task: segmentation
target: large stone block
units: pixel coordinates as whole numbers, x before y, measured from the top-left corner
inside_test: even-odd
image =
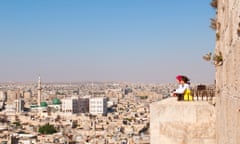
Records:
[[[151,144],[207,144],[205,143],[211,144],[215,144],[216,140],[215,119],[216,119],[214,106],[205,101],[194,101],[188,102],[182,101],[180,102],[175,99],[177,98],[171,98],[156,102],[150,105],[150,126],[151,140]]]

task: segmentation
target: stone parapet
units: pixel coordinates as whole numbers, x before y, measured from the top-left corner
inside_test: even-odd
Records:
[[[151,144],[216,144],[216,129],[215,131],[216,120],[215,107],[207,102],[205,101],[191,101],[193,102],[180,101],[180,102],[174,97],[150,104],[150,126]]]

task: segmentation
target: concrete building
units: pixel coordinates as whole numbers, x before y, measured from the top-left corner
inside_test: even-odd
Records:
[[[17,113],[23,112],[24,110],[24,104],[25,104],[24,100],[20,98],[20,99],[15,100],[15,109]]]
[[[70,97],[72,98],[66,98],[61,100],[62,102],[62,109],[61,107],[62,111],[63,112],[66,114],[73,114],[78,112],[78,98],[74,98]]]
[[[85,113],[89,112],[89,98],[79,98],[78,101],[78,113]]]
[[[90,114],[96,115],[99,114],[106,114],[107,112],[107,98],[105,97],[93,97],[95,98],[90,98],[89,105],[89,110]]]
[[[37,137],[36,135],[28,134],[19,134],[15,133],[11,135],[10,143],[13,144],[37,144]]]
[[[30,90],[26,91],[24,91],[23,96],[25,99],[30,99],[32,96],[32,91]]]
[[[62,112],[68,113],[69,114],[84,113],[89,112],[89,98],[85,98],[71,97],[72,98],[68,98],[62,99]]]
[[[3,91],[0,91],[0,101],[6,101],[7,97],[7,93]]]
[[[7,98],[7,96],[6,92],[2,91],[0,91],[0,109],[1,111],[4,107],[4,104]]]
[[[13,114],[23,112],[24,110],[24,104],[25,104],[23,99],[18,99],[14,100],[14,102],[8,103],[7,103],[5,107],[5,112]]]
[[[5,112],[8,114],[15,114],[16,112],[16,104],[14,103],[7,103],[5,107],[4,113]]]
[[[8,90],[7,93],[7,102],[11,102],[15,100],[20,97],[20,93],[16,90]]]

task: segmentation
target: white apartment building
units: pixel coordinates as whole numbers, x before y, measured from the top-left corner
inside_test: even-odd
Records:
[[[20,113],[24,111],[24,105],[25,103],[23,99],[19,99],[15,100],[13,102],[9,103],[6,104],[5,108],[5,112],[13,114],[16,113]]]
[[[62,112],[66,113],[67,114],[72,114],[77,113],[78,109],[77,111],[78,107],[78,98],[74,98],[70,97],[72,98],[66,98],[61,100],[62,104]]]
[[[95,98],[90,98],[89,105],[89,110],[90,114],[96,115],[99,114],[106,114],[107,112],[107,98],[105,97],[93,97]]]
[[[62,112],[70,114],[83,113],[89,112],[89,99],[87,98],[80,98],[76,97],[73,97],[64,99],[61,100],[62,104]]]

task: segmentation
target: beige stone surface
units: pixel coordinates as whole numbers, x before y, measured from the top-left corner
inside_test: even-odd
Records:
[[[215,51],[217,52],[221,51],[223,56],[223,66],[216,66],[216,94],[217,98],[216,100],[217,122],[217,144],[240,144],[240,110],[239,112],[240,106],[240,33],[237,32],[240,27],[240,0],[218,0],[218,5],[216,18],[218,24],[216,32],[220,34],[220,39],[216,41],[216,46]]]
[[[184,102],[184,101],[180,102],[174,98],[170,98],[157,102],[150,104],[150,126],[151,140],[151,144],[216,144],[216,132],[215,127],[216,127],[215,123],[216,119],[215,110],[214,106],[205,101]]]

